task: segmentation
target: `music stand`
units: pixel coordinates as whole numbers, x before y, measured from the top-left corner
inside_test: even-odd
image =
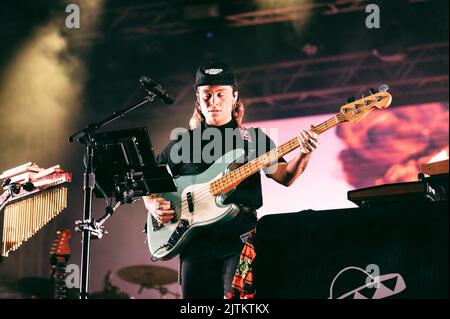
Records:
[[[168,165],[157,165],[156,162],[153,148],[146,127],[97,133],[93,134],[95,142],[94,146],[95,152],[93,163],[96,175],[96,186],[93,193],[99,198],[105,195],[109,197],[115,196],[117,201],[122,201],[123,193],[132,191],[134,197],[148,195],[152,193],[159,193],[176,191],[176,185],[174,181]]]
[[[89,144],[91,148],[93,177],[89,179],[89,185],[92,185],[94,194],[98,197],[115,197],[116,205],[106,207],[104,216],[97,220],[89,218],[75,222],[77,231],[88,234],[87,239],[83,241],[83,269],[80,289],[80,298],[87,298],[89,252],[90,238],[102,238],[105,232],[103,225],[119,206],[126,203],[134,203],[135,197],[148,195],[152,193],[175,192],[177,188],[168,165],[157,165],[152,145],[146,127],[106,132],[92,132]]]

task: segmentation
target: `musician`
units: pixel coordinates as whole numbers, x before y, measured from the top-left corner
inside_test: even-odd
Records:
[[[246,154],[250,160],[276,147],[274,143],[260,128],[245,128],[241,125],[244,113],[244,106],[239,96],[235,75],[226,63],[214,62],[198,67],[196,75],[195,90],[196,102],[190,124],[191,129],[170,142],[158,157],[158,163],[168,163],[174,176],[179,175],[194,175],[205,171],[213,162],[204,158],[204,149],[211,143],[222,143],[222,152],[213,156],[215,160],[243,141]],[[234,219],[227,223],[215,224],[202,228],[189,241],[180,255],[181,270],[181,285],[184,298],[211,298],[222,299],[231,290],[231,282],[238,263],[241,251],[244,245],[241,236],[255,228],[257,220],[256,210],[263,205],[260,173],[256,173],[239,184],[229,200],[239,205],[240,211]],[[289,163],[282,158],[264,171],[268,177],[285,186],[290,186],[304,171],[313,152],[319,144],[319,136],[310,130],[305,130],[299,133],[298,138],[301,144],[300,151]],[[157,195],[144,196],[145,207],[160,223],[165,224],[171,221],[174,213],[169,202]],[[189,155],[190,161],[174,161],[173,148],[186,140],[190,142]],[[231,130],[240,132],[232,144],[226,142],[226,135]],[[206,137],[199,133],[207,130],[215,129],[221,134],[211,134]],[[192,159],[198,154],[202,154],[201,162],[196,162]],[[193,139],[201,137],[200,144]],[[278,197],[271,200],[283,200]],[[187,150],[181,146],[180,150]]]

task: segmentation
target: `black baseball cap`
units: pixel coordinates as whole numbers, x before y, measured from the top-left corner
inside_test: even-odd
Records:
[[[194,87],[196,88],[200,86],[209,85],[228,85],[237,86],[236,79],[234,74],[231,68],[228,64],[221,62],[211,62],[199,67],[196,73],[196,79]]]

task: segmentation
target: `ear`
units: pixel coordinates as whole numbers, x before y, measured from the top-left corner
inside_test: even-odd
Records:
[[[233,102],[234,104],[237,103],[239,93],[238,95],[238,91],[235,91],[234,94],[234,101]]]

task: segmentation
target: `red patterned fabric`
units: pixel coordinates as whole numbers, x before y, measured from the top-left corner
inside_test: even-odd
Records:
[[[252,231],[250,235],[247,239],[241,253],[240,260],[233,279],[232,284],[232,291],[228,293],[225,297],[227,299],[253,299],[255,294],[255,289],[253,283],[253,262],[256,255],[254,247],[255,237],[255,231]]]

